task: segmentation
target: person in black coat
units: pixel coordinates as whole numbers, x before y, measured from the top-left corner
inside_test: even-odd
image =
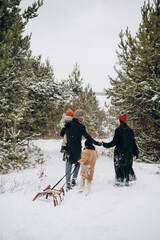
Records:
[[[67,149],[66,147],[67,152],[63,154],[66,156],[66,181],[67,185],[66,190],[67,190],[71,189],[71,185],[74,186],[76,185],[76,178],[77,178],[80,166],[79,162],[77,161],[81,159],[82,146],[81,142],[82,140],[82,136],[86,138],[91,140],[93,144],[100,146],[103,144],[99,142],[94,140],[87,132],[85,127],[82,123],[84,115],[84,111],[80,109],[79,109],[74,112],[73,120],[65,124],[65,128],[62,128],[62,129],[59,136],[63,137],[65,133],[67,137]],[[70,183],[72,169],[73,163],[75,166],[73,174],[72,182]]]
[[[132,129],[127,125],[127,113],[126,113],[119,116],[119,125],[120,125],[115,131],[115,133],[112,141],[108,143],[102,142],[104,143],[102,143],[105,148],[110,148],[115,146],[114,155],[114,163],[116,179],[116,182],[123,182],[126,177],[125,185],[129,187],[129,180],[136,180],[136,177],[132,167],[133,161],[133,156],[137,156],[135,157],[138,158],[139,151],[134,137],[134,133]]]

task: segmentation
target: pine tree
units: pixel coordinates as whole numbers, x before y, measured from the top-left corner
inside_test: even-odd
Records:
[[[30,51],[29,49],[30,45],[30,36],[23,36],[24,29],[29,20],[35,16],[39,7],[42,5],[42,1],[38,1],[38,3],[34,3],[24,14],[20,14],[21,10],[19,6],[21,1],[19,0],[12,1],[2,0],[0,3],[0,80],[0,119],[1,123],[0,142],[1,155],[0,160],[0,169],[19,168],[23,165],[24,167],[28,166],[27,153],[25,150],[26,143],[24,137],[24,132],[20,128],[24,118],[24,116],[28,108],[28,92],[29,80],[27,77],[28,66]]]
[[[29,88],[29,95],[31,113],[30,118],[26,115],[26,121],[32,119],[32,123],[27,125],[30,129],[30,131],[35,133],[42,137],[49,137],[51,134],[52,130],[55,126],[56,124],[54,120],[54,116],[59,104],[58,103],[58,95],[59,97],[58,88],[58,84],[55,82],[54,77],[54,72],[50,64],[49,60],[47,60],[45,64],[41,62],[41,57],[37,57],[39,58],[33,58],[32,61],[32,65],[34,80],[34,82],[32,78],[31,80]]]
[[[119,69],[115,68],[117,75],[116,79],[109,78],[113,89],[106,90],[107,94],[111,99],[111,102],[117,115],[125,112],[129,112],[129,119],[131,124],[135,130],[141,154],[141,158],[145,161],[158,161],[160,156],[160,140],[159,136],[160,132],[160,109],[159,105],[160,95],[160,22],[160,0],[155,0],[153,5],[145,2],[141,10],[142,15],[142,19],[135,37],[133,38],[128,28],[124,34],[121,30],[120,37],[119,52],[117,51],[119,62]]]
[[[77,63],[75,65],[72,72],[69,76],[67,80],[62,81],[61,85],[62,84],[64,88],[63,92],[65,97],[64,96],[65,101],[64,106],[64,111],[65,113],[66,109],[70,108],[74,111],[77,109],[83,109],[85,113],[84,121],[85,127],[86,125],[88,132],[93,135],[91,136],[97,137],[101,137],[105,136],[105,132],[104,128],[105,122],[105,115],[103,111],[104,110],[100,110],[99,104],[96,98],[96,94],[95,93],[92,89],[90,85],[83,87],[83,78],[81,75],[80,68]]]
[[[67,79],[61,81],[59,85],[59,93],[61,96],[60,103],[63,110],[64,112],[68,105],[74,109],[81,108],[81,95],[83,91],[83,77],[81,77],[80,69],[77,63],[76,63],[73,68],[73,70]]]
[[[96,97],[96,95],[89,84],[84,88],[84,90],[81,96],[81,101],[85,112],[84,123],[87,128],[89,133],[94,137],[102,138],[106,136],[106,129],[105,131],[106,123],[106,117],[104,111],[100,109],[99,103]]]

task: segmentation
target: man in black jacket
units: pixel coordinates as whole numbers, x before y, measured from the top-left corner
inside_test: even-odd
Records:
[[[84,115],[84,111],[80,109],[79,109],[74,112],[73,120],[72,121],[65,124],[65,128],[62,128],[60,135],[63,137],[65,133],[67,137],[67,152],[68,158],[66,162],[66,181],[67,185],[66,190],[72,189],[71,188],[71,184],[74,186],[76,185],[76,178],[77,178],[80,166],[79,162],[77,161],[81,159],[82,143],[81,145],[82,137],[83,135],[86,139],[90,139],[95,145],[101,146],[101,143],[97,141],[94,140],[87,132],[85,127],[82,123]],[[71,173],[73,164],[75,164],[72,181],[71,183],[70,185]]]
[[[129,186],[129,174],[135,181],[136,177],[132,167],[133,160],[133,156],[137,156],[135,157],[138,158],[138,154],[139,152],[135,141],[134,134],[133,130],[127,125],[127,113],[126,113],[119,116],[119,125],[120,125],[115,131],[115,133],[112,141],[108,143],[103,142],[103,146],[106,148],[110,148],[115,146],[114,155],[114,165],[115,169],[116,181],[121,182],[123,182],[124,178],[126,178],[125,186]]]

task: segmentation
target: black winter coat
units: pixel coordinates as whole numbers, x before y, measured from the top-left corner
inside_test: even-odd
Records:
[[[65,128],[62,128],[61,133],[60,131],[60,136],[63,137],[65,133],[67,137],[67,150],[70,155],[69,160],[69,161],[73,163],[77,163],[77,161],[81,159],[82,145],[81,146],[82,137],[83,135],[86,139],[90,139],[95,145],[98,145],[98,142],[93,139],[87,132],[85,126],[76,119],[73,118],[73,120],[65,124]]]
[[[104,143],[103,146],[107,148],[114,147],[115,145],[114,156],[119,156],[122,154],[126,157],[130,159],[132,159],[134,155],[135,156],[138,158],[138,154],[139,152],[135,141],[134,134],[133,130],[126,124],[124,129],[122,126],[118,127],[115,131],[115,133],[112,141],[108,143]]]

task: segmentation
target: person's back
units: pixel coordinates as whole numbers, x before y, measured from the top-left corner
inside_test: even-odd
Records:
[[[95,145],[100,145],[99,142],[95,141],[87,132],[85,127],[82,123],[82,119],[83,121],[81,114],[85,114],[79,110],[78,114],[76,116],[77,111],[78,110],[76,110],[72,121],[65,124],[65,130],[64,130],[67,136],[67,148],[70,155],[70,158],[71,162],[75,163],[80,159],[81,155],[82,146],[81,141],[82,141],[82,137],[83,135],[86,139],[90,139]],[[61,136],[65,133],[64,132],[60,132],[62,133]]]
[[[128,126],[124,129],[123,130],[124,145],[123,148],[124,154],[130,158],[132,158],[134,145],[134,134],[132,129]]]
[[[133,131],[127,124],[121,123],[121,125],[116,129],[118,133],[118,140],[115,147],[115,155],[120,155],[118,154],[123,153],[124,155],[129,157],[132,158],[132,156],[135,151],[135,142],[134,135]]]
[[[81,159],[78,161],[81,165],[81,176],[80,191],[81,193],[84,189],[85,183],[85,179],[87,182],[87,190],[88,191],[87,195],[90,191],[91,187],[91,183],[93,179],[94,171],[96,162],[98,155],[96,151],[94,146],[93,145],[91,140],[86,140],[85,143],[85,147],[81,155]]]
[[[103,142],[103,146],[107,148],[114,147],[115,145],[114,156],[114,164],[116,176],[116,180],[120,181],[126,178],[126,186],[130,185],[129,184],[129,174],[131,174],[136,180],[135,174],[132,167],[133,160],[133,156],[136,156],[138,159],[138,149],[135,141],[134,134],[133,130],[127,125],[127,113],[126,113],[119,116],[119,125],[120,125],[115,131],[115,133],[112,141],[108,143]]]
[[[67,189],[69,189],[71,188],[70,183],[71,174],[72,164],[75,164],[75,168],[73,174],[72,182],[72,186],[74,186],[76,184],[76,180],[79,170],[80,164],[78,163],[78,159],[79,161],[81,157],[82,145],[81,146],[82,137],[83,135],[86,139],[90,139],[95,145],[100,145],[102,144],[98,142],[93,139],[87,132],[85,127],[82,123],[84,115],[84,111],[80,109],[77,109],[74,113],[73,119],[72,121],[65,124],[65,128],[62,129],[60,135],[60,136],[64,136],[65,133],[67,137],[67,145],[68,159],[66,163],[66,175]]]
[[[75,148],[81,149],[82,145],[81,147],[81,142],[83,134],[85,130],[85,128],[83,124],[78,121],[78,119],[73,118],[73,120],[65,125],[66,129],[67,141],[68,145],[68,149],[71,151]]]
[[[96,161],[98,155],[97,154],[96,150],[94,149],[86,149],[88,148],[84,149],[82,153],[81,158],[79,161],[79,163],[82,163],[82,176],[90,181],[93,179],[93,175]]]

